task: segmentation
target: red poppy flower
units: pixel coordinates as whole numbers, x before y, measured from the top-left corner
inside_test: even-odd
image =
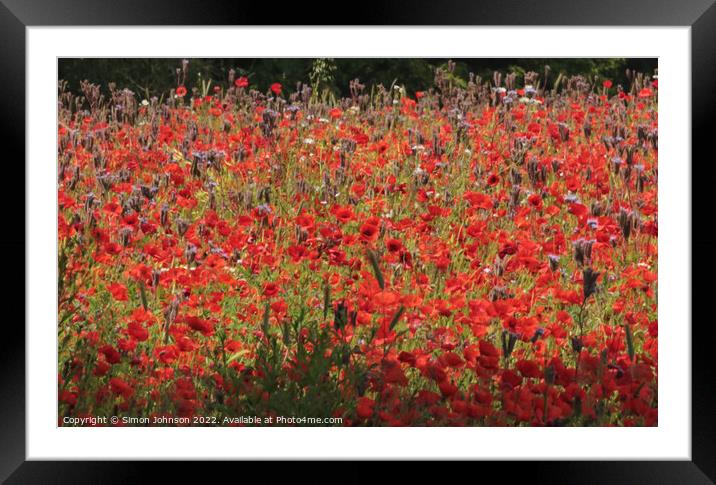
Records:
[[[365,223],[359,228],[361,240],[368,242],[372,242],[376,241],[379,235],[379,228],[374,225],[369,223]]]
[[[458,388],[455,384],[448,381],[443,381],[438,383],[438,386],[443,396],[448,397],[452,396],[458,392]]]
[[[142,324],[135,321],[133,321],[128,324],[128,332],[135,340],[140,341],[145,341],[148,339],[149,333],[147,329]]]
[[[185,323],[192,329],[201,333],[206,336],[210,336],[213,332],[214,328],[213,323],[209,321],[195,316],[187,316],[185,319]]]
[[[168,345],[170,346],[157,347],[154,352],[154,354],[163,364],[168,365],[172,364],[177,358],[179,354],[176,346],[172,345]]]
[[[107,288],[112,295],[115,300],[122,301],[128,301],[128,291],[126,286],[122,284],[118,283],[113,283],[109,285],[108,284]]]
[[[277,284],[271,282],[269,283],[264,284],[263,289],[263,295],[267,297],[272,297],[279,293],[279,288]]]
[[[132,396],[134,392],[134,388],[125,381],[118,377],[114,377],[110,379],[110,388],[114,394],[122,395],[123,397],[128,398]]]
[[[542,376],[539,368],[536,363],[530,360],[521,360],[517,362],[516,366],[519,371],[524,377],[531,378],[538,378]]]
[[[369,398],[365,397],[358,398],[358,402],[356,410],[358,417],[362,419],[366,419],[372,417],[373,413],[373,409],[375,405],[375,401]]]
[[[187,89],[183,86],[179,86],[176,90],[176,95],[179,97],[184,97],[187,93]]]
[[[279,83],[273,83],[270,88],[272,92],[276,95],[280,95],[282,91],[282,85]]]
[[[406,363],[412,366],[415,366],[417,360],[414,354],[409,352],[403,351],[401,351],[398,357],[398,360],[402,362]]]
[[[393,252],[394,253],[399,251],[402,250],[403,246],[400,240],[391,238],[386,241],[386,246],[389,252]]]
[[[466,192],[463,197],[475,208],[491,209],[493,205],[492,199],[487,195],[475,192]]]
[[[105,357],[106,361],[110,364],[118,364],[121,360],[121,355],[115,348],[110,345],[105,345],[99,348],[99,352]]]
[[[239,88],[244,88],[248,87],[249,83],[248,79],[249,78],[241,76],[243,77],[238,77],[234,82],[235,86]]]
[[[354,214],[352,209],[348,206],[345,207],[341,206],[335,206],[333,209],[333,214],[339,222],[344,223],[348,222],[354,218]]]
[[[498,253],[499,257],[502,259],[504,259],[506,255],[514,255],[517,251],[517,245],[511,242],[507,242],[502,245]]]

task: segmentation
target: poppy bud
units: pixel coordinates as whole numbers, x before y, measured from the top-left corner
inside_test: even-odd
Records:
[[[513,350],[515,345],[518,338],[518,335],[512,332],[506,330],[502,332],[502,343],[503,357],[506,362],[509,358]]]

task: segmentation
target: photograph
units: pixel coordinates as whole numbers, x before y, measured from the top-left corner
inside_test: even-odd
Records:
[[[682,3],[570,0],[467,2],[392,4],[380,9],[356,8],[339,23],[326,15],[336,8],[284,9],[218,0],[99,3],[88,0],[0,0],[0,113],[5,179],[4,252],[8,282],[0,368],[0,483],[137,483],[154,474],[182,481],[197,469],[206,480],[258,470],[295,480],[305,462],[312,477],[355,482],[376,474],[362,462],[400,462],[396,479],[425,481],[432,465],[443,480],[454,462],[509,481],[559,484],[715,484],[716,436],[710,315],[716,243],[710,234],[716,65],[716,0],[686,0]]]
[[[659,59],[655,57],[555,58],[433,57],[58,57],[56,109],[57,427],[659,427],[658,256]]]

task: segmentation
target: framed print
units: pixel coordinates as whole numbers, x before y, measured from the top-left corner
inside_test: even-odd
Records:
[[[515,461],[514,474],[531,479],[536,471],[553,481],[711,483],[716,475],[708,323],[692,309],[709,302],[710,278],[692,281],[692,266],[710,276],[709,199],[706,150],[712,127],[716,8],[709,1],[669,5],[646,2],[614,5],[579,2],[539,4],[412,6],[408,15],[394,6],[374,15],[362,11],[342,26],[307,17],[224,3],[133,5],[4,1],[0,8],[3,74],[3,131],[7,147],[7,278],[24,274],[24,326],[7,324],[3,345],[3,478],[9,482],[131,480],[147,471],[150,460],[446,460]]]

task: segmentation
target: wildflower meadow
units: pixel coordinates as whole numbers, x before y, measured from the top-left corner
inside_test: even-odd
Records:
[[[58,426],[97,424],[90,416],[121,416],[106,426],[249,426],[267,424],[294,426],[656,426],[658,422],[657,222],[658,82],[656,73],[627,71],[625,83],[590,74],[500,71],[488,76],[458,76],[451,61],[435,69],[433,85],[415,91],[401,83],[367,85],[354,78],[343,96],[321,87],[320,72],[291,87],[279,81],[254,86],[251,76],[232,70],[219,79],[198,78],[192,71],[192,60],[177,60],[173,89],[155,95],[125,86],[58,82],[57,170],[58,232]]]

